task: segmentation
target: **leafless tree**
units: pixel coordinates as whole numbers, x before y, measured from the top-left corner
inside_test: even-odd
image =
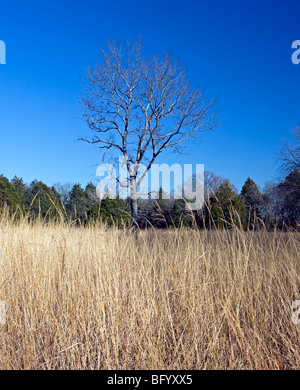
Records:
[[[295,128],[296,129],[292,131],[292,135],[294,136],[295,141],[295,145],[292,145],[284,140],[283,145],[281,152],[280,153],[280,158],[282,162],[282,167],[284,172],[287,173],[291,172],[292,170],[296,169],[300,172],[300,125]]]
[[[71,191],[73,185],[72,183],[68,183],[62,184],[58,182],[53,185],[55,189],[59,194],[64,205],[67,202],[69,198],[69,195]]]
[[[215,98],[204,99],[204,90],[192,88],[186,77],[185,69],[167,53],[161,58],[155,55],[151,58],[143,58],[140,41],[133,44],[122,45],[108,42],[106,49],[101,51],[101,60],[93,67],[88,69],[84,86],[84,92],[82,96],[83,116],[88,126],[94,133],[92,138],[81,137],[80,140],[99,145],[102,150],[117,151],[124,159],[129,178],[128,183],[130,190],[132,226],[136,227],[137,215],[137,188],[151,167],[156,158],[166,149],[172,148],[178,152],[182,152],[181,143],[192,138],[196,139],[199,132],[210,130],[217,126],[216,114],[212,109],[215,103]],[[143,175],[137,176],[140,164],[144,164],[147,168]]]

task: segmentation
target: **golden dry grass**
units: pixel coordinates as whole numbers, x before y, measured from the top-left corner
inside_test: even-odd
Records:
[[[6,218],[2,218],[0,225],[0,300],[5,301],[7,310],[6,325],[0,325],[0,369],[296,369],[300,367],[300,326],[292,323],[292,301],[300,298],[300,242],[299,233],[264,232],[171,230],[161,231],[141,231],[138,241],[127,231],[94,226],[77,228],[66,225],[29,224],[24,220],[15,225]]]

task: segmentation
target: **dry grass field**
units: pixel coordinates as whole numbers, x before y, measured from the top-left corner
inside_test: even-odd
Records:
[[[138,241],[127,230],[107,229],[101,226],[75,227],[63,225],[30,224],[24,220],[15,225],[3,216],[0,222],[0,299],[6,303],[6,324],[0,326],[0,369],[236,369],[296,369],[300,367],[300,326],[292,323],[292,302],[300,297],[300,233],[266,232],[172,230],[159,231],[155,230],[141,231]]]

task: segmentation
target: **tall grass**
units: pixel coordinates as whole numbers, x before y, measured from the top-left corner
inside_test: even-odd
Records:
[[[41,221],[30,223],[24,218],[13,224],[4,214],[0,220],[0,299],[6,302],[6,325],[0,325],[0,369],[297,369],[300,365],[300,326],[292,322],[292,302],[300,297],[300,233],[230,230],[201,231],[188,229],[150,230],[140,232],[138,240],[126,230],[94,225],[76,228],[70,224],[46,224]]]

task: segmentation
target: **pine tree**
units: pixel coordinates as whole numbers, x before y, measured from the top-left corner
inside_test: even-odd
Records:
[[[17,192],[14,186],[10,183],[8,179],[2,175],[0,177],[0,209],[5,208],[3,207],[8,206],[11,214],[15,212],[21,208],[21,201]]]
[[[69,200],[68,200],[66,208],[69,216],[72,220],[76,220],[78,223],[86,221],[87,214],[89,210],[88,209],[88,199],[85,191],[81,186],[79,183],[73,186],[70,192]]]
[[[253,180],[249,177],[244,184],[241,191],[241,196],[244,201],[246,209],[246,215],[247,227],[250,229],[254,229],[257,224],[257,218],[260,218],[260,210],[262,203],[262,195],[259,190],[258,187]]]
[[[171,217],[173,224],[174,222],[175,227],[188,227],[192,226],[193,219],[191,213],[192,212],[187,211],[186,206],[186,201],[183,199],[175,199],[173,207],[171,213]]]
[[[125,200],[118,197],[115,199],[110,199],[106,197],[99,203],[94,203],[88,212],[88,217],[89,221],[102,220],[100,221],[104,222],[109,226],[113,225],[119,227],[125,226],[129,226],[130,222],[130,214]]]
[[[229,228],[237,226],[242,228],[246,228],[246,220],[245,205],[243,199],[239,196],[234,188],[228,180],[224,180],[216,192],[215,197],[212,198],[208,204],[210,217],[212,221],[212,226],[219,228]]]
[[[40,181],[34,180],[26,190],[25,195],[25,200],[27,209],[29,213],[32,218],[40,218],[46,220],[54,219],[55,220],[62,218],[63,213],[61,205],[60,197],[54,187],[49,187],[44,183]]]
[[[26,192],[27,188],[22,178],[19,178],[16,176],[15,175],[11,181],[11,183],[14,187],[19,197],[21,203],[21,207],[23,211],[26,211]]]

